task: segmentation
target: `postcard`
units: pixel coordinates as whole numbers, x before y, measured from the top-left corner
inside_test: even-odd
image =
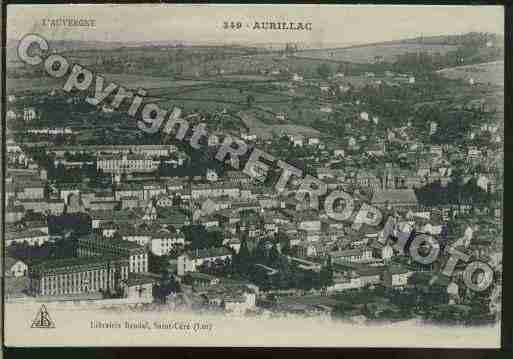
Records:
[[[29,5],[11,4],[6,7],[5,96],[5,168],[3,260],[5,345],[9,347],[84,346],[358,347],[499,348],[501,337],[504,104],[504,8],[500,6],[244,5],[137,4]]]

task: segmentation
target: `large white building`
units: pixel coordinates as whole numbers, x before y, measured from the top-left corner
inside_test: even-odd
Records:
[[[191,188],[191,196],[193,199],[213,197],[230,196],[228,197],[236,198],[240,197],[241,193],[240,189],[237,185],[216,183],[211,185],[193,185]]]
[[[144,172],[152,172],[157,170],[159,165],[159,161],[154,161],[150,156],[138,154],[113,154],[109,155],[97,155],[97,169],[107,173],[121,173]]]
[[[151,235],[150,249],[153,254],[160,256],[168,254],[170,251],[178,246],[182,246],[186,243],[183,234],[177,233],[173,233],[167,230],[161,230],[156,232]]]

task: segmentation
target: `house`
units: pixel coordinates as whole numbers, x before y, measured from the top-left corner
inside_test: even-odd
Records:
[[[298,236],[300,240],[307,242],[317,242],[321,239],[322,235],[323,235],[321,231],[299,229],[298,232]]]
[[[470,159],[477,159],[481,157],[482,155],[482,151],[477,149],[478,148],[474,146],[470,146],[467,150],[467,157]]]
[[[4,272],[6,277],[23,277],[27,276],[28,269],[28,265],[22,260],[11,257],[6,255],[4,259]]]
[[[231,260],[232,256],[231,252],[228,248],[224,247],[216,247],[218,248],[198,249],[193,251],[189,251],[183,254],[178,257],[178,263],[177,272],[179,276],[183,276],[188,272],[193,272],[197,271],[197,267],[201,266],[202,264],[207,262],[224,261],[227,259]]]
[[[337,170],[327,167],[321,167],[317,168],[317,177],[322,180],[323,180],[327,178],[335,178],[337,175]]]
[[[229,247],[234,250],[235,253],[237,253],[240,251],[241,243],[240,239],[236,238],[225,238],[227,239],[223,240],[223,245]]]
[[[250,134],[246,132],[242,132],[240,137],[244,140],[247,141],[256,141],[257,139],[257,138],[256,134]]]
[[[26,243],[31,246],[40,246],[50,240],[49,234],[39,230],[34,230],[30,229],[32,230],[28,230],[17,232],[9,232],[5,233],[5,245],[9,246],[13,244],[17,244]]]
[[[276,120],[280,121],[281,122],[285,122],[286,120],[286,114],[282,112],[276,114]]]
[[[366,152],[368,155],[372,155],[377,157],[381,157],[385,155],[386,150],[385,149],[385,144],[384,142],[380,143],[379,142],[375,142],[371,144],[370,144],[367,149]]]
[[[262,220],[263,224],[264,230],[268,232],[268,233],[272,233],[274,234],[278,232],[278,228],[277,224],[274,220],[274,218],[269,215],[264,215],[263,222]]]
[[[327,287],[327,292],[336,292],[354,289],[358,289],[363,287],[362,281],[358,275],[354,272],[352,272],[347,275],[341,273],[335,270],[333,278],[333,284]]]
[[[234,198],[240,197],[240,188],[233,184],[229,184],[218,183],[214,184],[199,184],[191,186],[191,197],[194,199],[213,197],[228,196]]]
[[[235,184],[249,184],[252,180],[252,178],[243,172],[241,171],[225,171],[224,176],[228,182]]]
[[[417,197],[413,189],[389,189],[385,190],[378,190],[374,192],[371,202],[371,204],[377,207],[383,208],[385,207],[406,209],[411,208],[416,208],[418,205]]]
[[[204,226],[206,228],[215,227],[219,227],[219,221],[216,217],[212,216],[203,216],[199,218],[198,222]]]
[[[48,212],[52,214],[59,215],[63,213],[65,205],[60,199],[47,199],[49,200],[41,199],[21,199],[23,200],[18,200],[13,204],[17,205],[21,205],[27,212],[31,210],[38,213],[48,213]]]
[[[487,175],[483,174],[479,174],[476,183],[478,187],[485,191],[489,191],[492,186],[492,181]]]
[[[362,286],[364,287],[368,285],[375,285],[380,284],[382,280],[382,275],[385,267],[375,267],[367,266],[365,267],[355,268],[355,273],[359,276]]]
[[[227,314],[242,315],[248,311],[256,309],[256,294],[252,292],[246,291],[241,292],[234,295],[225,296],[223,299],[223,305],[224,309]]]
[[[223,211],[219,211],[216,215],[217,218],[219,218],[219,223],[223,226],[228,226],[233,225],[237,223],[241,220],[240,213],[239,211],[231,210],[221,210]]]
[[[333,152],[333,156],[337,158],[341,158],[345,156],[345,152],[344,149],[335,149]]]
[[[214,134],[210,134],[208,137],[207,145],[210,147],[212,147],[216,146],[220,144],[220,136],[219,138],[218,134],[212,133]]]
[[[432,135],[437,132],[438,126],[438,124],[436,122],[432,121],[431,120],[429,124],[430,128],[430,132],[429,130],[430,135]]]
[[[182,181],[178,180],[174,180],[170,179],[172,180],[167,180],[165,183],[166,189],[168,193],[182,193],[182,192],[184,189],[184,184]]]
[[[36,220],[32,221],[25,221],[26,228],[33,230],[38,230],[47,234],[48,234],[49,230],[47,222],[44,220],[38,221],[40,220]]]
[[[162,226],[173,226],[176,228],[182,228],[182,227],[190,224],[191,222],[187,214],[183,213],[182,211],[178,210],[173,211],[168,209],[161,209],[159,212],[159,216],[156,222]]]
[[[114,237],[114,236],[119,229],[119,227],[116,223],[112,222],[104,222],[102,223],[101,223],[99,228],[101,232],[102,237],[106,238],[110,238]]]
[[[333,259],[339,261],[352,263],[356,263],[361,262],[359,263],[369,262],[373,261],[372,250],[366,247],[359,247],[361,248],[350,249],[332,252],[330,254]]]
[[[143,185],[139,184],[133,184],[123,183],[116,188],[115,193],[114,199],[116,200],[120,200],[125,197],[132,197],[136,198],[141,201],[144,200],[144,190]]]
[[[145,303],[149,303],[153,302],[153,289],[156,283],[157,283],[157,279],[152,276],[147,275],[138,273],[129,273],[128,278],[123,281],[121,286],[125,298],[131,299]]]
[[[296,256],[302,258],[317,256],[317,247],[313,244],[307,241],[301,241],[291,247],[292,253]]]
[[[38,180],[34,180],[30,179],[31,180],[17,180],[16,184],[17,186],[17,190],[16,197],[19,199],[44,199],[45,185],[42,181]]]
[[[383,274],[383,284],[387,287],[400,288],[404,288],[408,283],[408,279],[413,275],[413,271],[407,268],[399,266],[393,266],[386,269]]]
[[[438,146],[434,145],[430,147],[430,153],[436,156],[441,157],[443,155],[443,151],[441,146]]]
[[[315,138],[311,137],[313,138],[308,138],[308,145],[313,146],[319,145],[320,143],[320,142],[319,138]]]
[[[231,200],[229,199],[225,199],[223,200],[221,196],[220,198],[207,198],[206,200],[200,201],[202,203],[194,203],[194,208],[199,207],[200,209],[200,214],[204,216],[208,216],[214,213],[225,209],[229,209],[232,205]]]
[[[36,112],[34,108],[30,107],[31,108],[24,108],[24,112],[23,117],[24,121],[29,122],[37,118],[37,116]]]
[[[360,118],[361,119],[367,121],[369,121],[369,114],[366,112],[361,112],[359,116]]]
[[[220,282],[219,278],[212,275],[207,274],[198,272],[188,272],[184,277],[182,281],[185,284],[193,285],[192,286],[195,291],[207,289],[207,288],[218,285]]]
[[[150,200],[156,197],[158,197],[162,195],[165,195],[167,192],[166,188],[162,184],[155,182],[154,183],[150,183],[146,184],[143,185],[143,199],[146,200]]]
[[[112,211],[104,210],[91,210],[89,213],[92,223],[92,228],[95,229],[99,229],[102,223],[110,221],[112,221],[113,217],[113,213]]]
[[[149,232],[139,227],[127,226],[123,226],[119,232],[122,239],[127,241],[134,242],[142,246],[147,246],[151,240],[151,236]]]
[[[298,147],[303,147],[304,143],[304,137],[301,135],[289,135],[289,140],[292,142],[293,146]]]
[[[8,120],[12,120],[16,119],[17,115],[16,114],[13,110],[8,110],[6,114],[6,119]]]
[[[321,221],[318,215],[312,213],[308,213],[306,214],[302,214],[298,216],[295,217],[298,228],[299,229],[306,231],[313,231],[320,232],[321,230]]]
[[[178,247],[182,247],[185,243],[185,238],[183,234],[162,229],[156,231],[151,234],[150,245],[150,250],[154,255],[161,256],[167,254],[172,250]]]
[[[292,77],[292,81],[296,82],[300,82],[303,81],[303,76],[298,75],[300,74],[294,73]]]
[[[331,88],[331,85],[328,83],[321,83],[320,85],[319,83],[319,88],[321,91],[322,92],[329,92]]]
[[[362,169],[357,171],[355,177],[355,182],[358,186],[363,187],[369,187],[374,189],[378,189],[380,186],[380,182],[376,175],[374,173]]]
[[[385,262],[389,262],[389,260],[393,257],[394,253],[393,248],[388,243],[384,245],[376,241],[374,241],[371,245],[372,250],[373,254],[373,257],[376,258],[383,260]]]

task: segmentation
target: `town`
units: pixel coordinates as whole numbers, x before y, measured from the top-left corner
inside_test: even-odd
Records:
[[[503,67],[503,39],[494,34],[470,33],[466,35],[410,39],[395,43],[343,49],[304,49],[290,42],[277,49],[239,46],[201,47],[183,45],[116,48],[99,53],[85,48],[54,50],[78,59],[94,71],[131,88],[146,87],[147,98],[168,109],[177,106],[191,125],[181,142],[164,131],[150,134],[140,130],[135,119],[112,107],[115,96],[109,96],[98,107],[88,103],[86,93],[62,91],[62,84],[44,76],[39,68],[20,65],[7,68],[5,211],[5,294],[7,302],[67,302],[157,310],[215,312],[241,316],[316,316],[357,322],[420,319],[434,323],[487,324],[501,319],[503,150],[503,78],[496,78]],[[324,182],[329,191],[344,191],[354,198],[354,214],[342,221],[334,220],[325,209],[326,195],[319,196],[320,206],[312,205],[310,195],[298,201],[300,178],[292,177],[282,192],[274,187],[282,171],[274,168],[251,177],[243,170],[251,151],[237,159],[217,160],[216,155],[226,138],[239,138],[251,149],[258,149]],[[493,285],[480,292],[465,285],[465,262],[458,262],[451,277],[442,273],[452,247],[493,268]],[[414,261],[408,246],[418,237],[440,246],[440,257],[431,264]],[[364,203],[378,209],[383,216],[379,225],[355,224],[356,213]],[[206,124],[208,135],[200,139],[201,149],[188,146],[195,125]],[[407,246],[399,250],[394,244],[403,237]],[[340,200],[333,207],[341,212],[347,204]],[[476,272],[472,280],[479,282],[484,274]]]

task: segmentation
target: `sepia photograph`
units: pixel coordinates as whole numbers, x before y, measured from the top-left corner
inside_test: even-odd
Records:
[[[30,4],[10,4],[5,7],[3,135],[3,313],[5,347],[145,346],[459,348],[497,348],[501,347],[503,224],[505,15],[503,6],[395,5]]]

